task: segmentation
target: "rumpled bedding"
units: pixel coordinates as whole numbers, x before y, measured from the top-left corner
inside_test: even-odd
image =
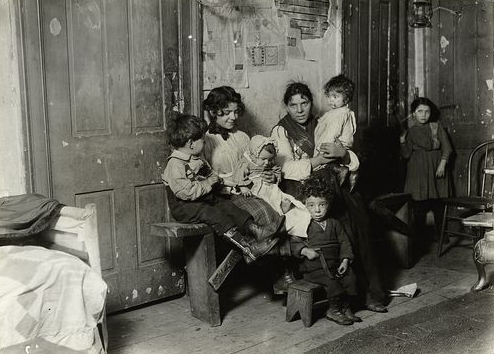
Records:
[[[28,341],[39,337],[49,342],[76,350],[84,350],[91,354],[99,351],[94,347],[97,333],[97,324],[103,317],[107,286],[100,276],[81,260],[69,254],[36,246],[2,246],[0,250],[0,349]]]

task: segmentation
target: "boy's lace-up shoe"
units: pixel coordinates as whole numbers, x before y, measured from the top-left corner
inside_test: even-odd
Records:
[[[325,317],[329,320],[330,320],[340,325],[352,325],[354,322],[349,318],[342,313],[339,308],[334,308],[330,307],[327,312]]]

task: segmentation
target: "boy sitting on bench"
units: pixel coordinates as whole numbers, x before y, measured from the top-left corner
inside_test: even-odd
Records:
[[[266,254],[274,247],[278,239],[271,237],[277,233],[284,223],[283,215],[274,223],[263,226],[257,225],[250,214],[238,207],[225,196],[215,192],[218,186],[222,182],[218,175],[213,173],[208,163],[201,158],[204,145],[204,135],[207,129],[207,124],[205,120],[191,115],[179,114],[166,129],[169,143],[175,148],[168,159],[168,163],[162,176],[166,187],[168,200],[171,213],[176,221],[187,223],[204,223],[210,226],[218,235],[222,235],[242,251],[245,261],[249,263]]]

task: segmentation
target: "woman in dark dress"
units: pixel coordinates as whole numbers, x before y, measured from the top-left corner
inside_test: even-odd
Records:
[[[312,175],[333,173],[332,169],[320,167],[328,163],[336,161],[344,165],[353,166],[358,159],[354,152],[348,150],[337,144],[323,144],[321,150],[325,153],[314,157],[314,131],[318,121],[312,114],[313,98],[310,89],[303,83],[296,82],[288,85],[284,97],[287,113],[273,129],[271,135],[278,143],[277,165],[282,166],[282,172],[284,179],[281,186],[285,192],[299,198],[301,180],[302,181]],[[354,270],[361,288],[365,289],[366,294],[365,301],[367,309],[377,312],[388,312],[383,305],[386,296],[381,284],[380,278],[371,243],[369,221],[364,204],[357,192],[351,193],[345,188],[336,183],[334,187],[339,200],[332,204],[339,206],[336,212],[350,238],[355,255]]]

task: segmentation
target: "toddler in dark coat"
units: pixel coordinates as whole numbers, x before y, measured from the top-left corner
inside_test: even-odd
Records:
[[[338,220],[331,218],[330,209],[334,194],[332,181],[325,177],[312,177],[304,182],[302,186],[305,204],[311,215],[311,221],[308,228],[308,239],[294,238],[291,243],[292,254],[303,259],[300,269],[305,280],[324,286],[329,300],[329,308],[325,317],[341,325],[350,325],[356,322],[362,322],[361,318],[354,315],[350,307],[350,297],[356,295],[356,280],[350,265],[354,257],[348,236]]]

